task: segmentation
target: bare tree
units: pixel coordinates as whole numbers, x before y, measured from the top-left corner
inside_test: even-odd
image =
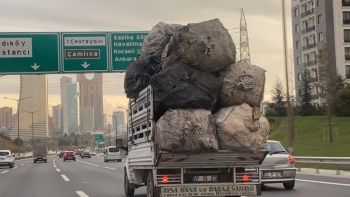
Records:
[[[328,129],[329,141],[333,143],[332,128],[332,109],[334,108],[335,104],[336,97],[336,93],[339,88],[339,82],[334,59],[334,53],[331,49],[327,44],[328,43],[322,43],[322,49],[318,51],[320,52],[319,53],[317,57],[319,66],[320,64],[319,73],[319,84],[318,86],[320,90],[321,88],[320,97],[325,99],[326,101],[326,113],[328,117],[328,125],[327,123]]]

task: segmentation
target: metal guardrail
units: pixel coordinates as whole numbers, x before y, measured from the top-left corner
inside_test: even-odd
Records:
[[[301,163],[320,164],[330,164],[335,165],[336,175],[340,175],[340,172],[339,165],[350,165],[350,157],[318,157],[300,156],[294,156],[295,162],[297,163]],[[319,173],[319,168],[316,168],[316,173]],[[299,169],[298,167],[298,171],[301,171],[300,167]]]

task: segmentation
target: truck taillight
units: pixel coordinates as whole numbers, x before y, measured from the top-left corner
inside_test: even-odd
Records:
[[[295,162],[295,161],[294,157],[290,154],[289,153],[289,158],[290,164],[294,164]]]
[[[163,176],[162,178],[162,182],[165,183],[169,182],[168,181],[168,177],[167,176]]]
[[[244,181],[249,181],[249,176],[245,174],[245,176],[244,174],[242,178],[243,180]]]

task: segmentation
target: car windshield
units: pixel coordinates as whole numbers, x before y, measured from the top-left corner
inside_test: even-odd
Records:
[[[278,142],[266,142],[263,146],[263,148],[269,151],[269,154],[278,154],[276,153],[284,154],[288,154],[288,152],[286,148],[281,144]]]
[[[119,148],[109,148],[109,152],[119,152]]]
[[[9,155],[9,152],[0,152],[0,156],[4,156]]]

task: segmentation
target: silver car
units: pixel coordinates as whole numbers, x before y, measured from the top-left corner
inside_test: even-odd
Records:
[[[10,150],[0,150],[0,166],[10,166],[8,167],[13,168],[15,164],[15,158],[13,153],[12,155]]]
[[[261,179],[262,185],[272,183],[283,183],[284,189],[293,189],[295,185],[296,170],[295,165],[295,161],[293,157],[289,152],[286,147],[285,148],[281,142],[272,140],[268,140],[263,146],[263,148],[269,151],[266,157],[261,166]]]

